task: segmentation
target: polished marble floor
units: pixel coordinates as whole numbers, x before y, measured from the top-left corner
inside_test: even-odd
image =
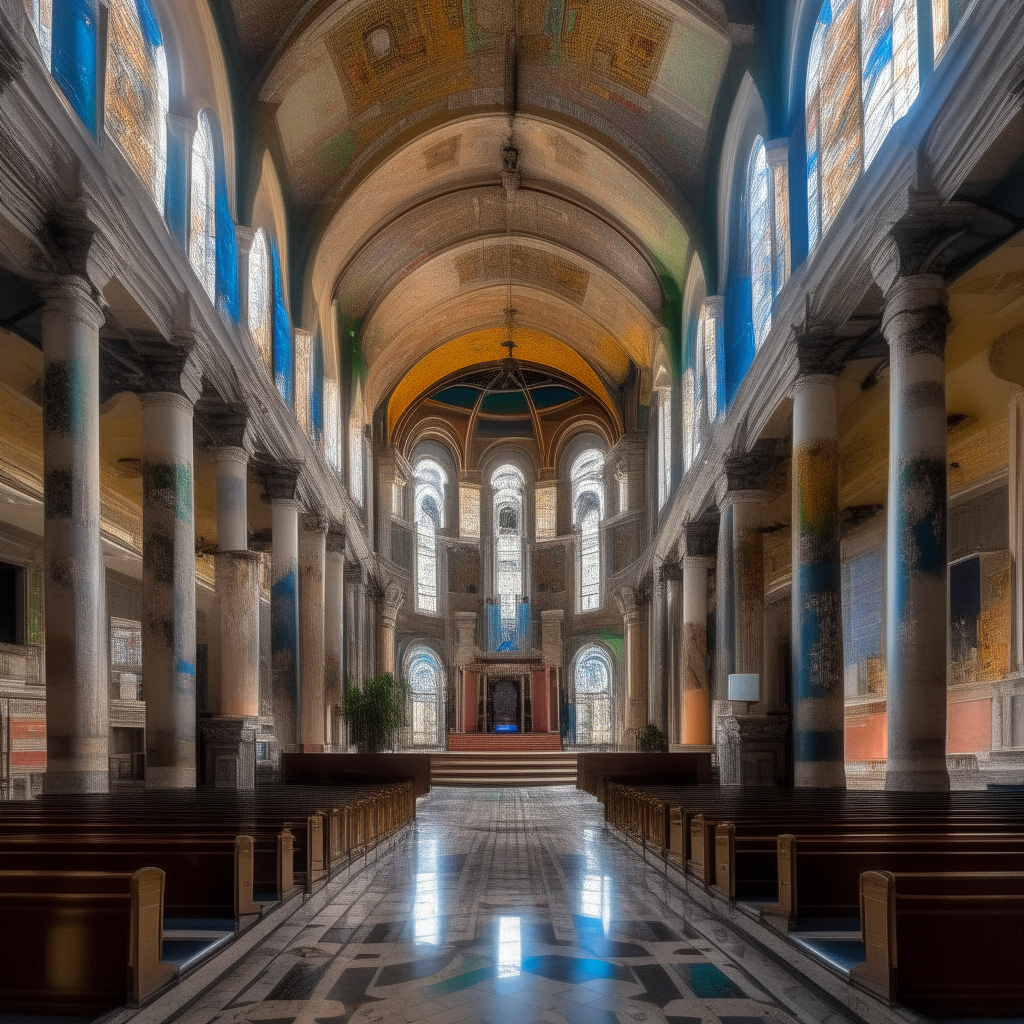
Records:
[[[570,788],[492,790],[437,789],[419,805],[417,821],[390,851],[350,882],[305,906],[178,1018],[184,1024],[384,1024],[421,1021],[433,1024],[628,1024],[632,1022],[687,1024],[752,1024],[849,1020],[839,1007],[825,1004],[785,968],[761,956],[734,933],[694,905],[680,916],[662,902],[651,870],[604,827],[602,807],[590,797]]]

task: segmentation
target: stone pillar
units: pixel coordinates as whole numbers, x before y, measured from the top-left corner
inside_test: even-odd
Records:
[[[1012,642],[1011,671],[1018,673],[1024,671],[1024,386],[1014,385],[1010,398],[1008,423],[1009,427],[1009,507],[1010,545],[1012,564]]]
[[[668,583],[662,566],[655,569],[653,576],[653,589],[650,612],[652,620],[648,632],[648,659],[649,671],[647,721],[657,726],[662,732],[667,734],[668,670],[668,653],[667,649],[668,627],[667,598]]]
[[[666,718],[665,733],[669,744],[681,743],[682,692],[681,663],[681,628],[683,597],[681,565],[676,561],[668,561],[663,564],[661,572],[665,582],[666,593],[665,612],[665,628],[663,650],[663,670]]]
[[[50,793],[108,792],[108,727],[109,707],[104,564],[101,543],[99,440],[99,329],[105,319],[85,278],[69,277],[43,295],[47,302],[42,315],[44,370],[43,457],[44,485],[44,588],[47,662],[46,679],[47,758],[44,792]]]
[[[217,527],[218,551],[244,551],[248,549],[247,487],[248,450],[243,446],[226,446],[218,449],[216,455],[217,477]]]
[[[944,280],[937,274],[897,277],[887,294],[882,328],[890,349],[890,421],[887,556],[887,678],[888,742],[886,790],[949,790],[949,781],[945,758],[947,697],[947,501],[945,364],[944,355],[948,318]]]
[[[143,394],[143,619],[142,624],[143,684],[146,707],[146,758],[145,779],[147,788],[195,788],[196,780],[196,595],[193,456],[193,405],[199,393],[199,380],[191,387]]]
[[[714,563],[708,558],[687,555],[683,558],[681,587],[682,597],[682,658],[681,743],[707,745],[712,743],[711,696],[711,681],[708,677],[707,626],[708,594],[708,572]]]
[[[794,780],[796,787],[845,787],[844,736],[844,700],[839,519],[838,440],[836,397],[838,377],[825,374],[804,374],[797,379],[793,412],[792,491],[792,609]]]
[[[363,619],[363,606],[365,602],[365,585],[363,581],[362,568],[359,563],[354,563],[347,568],[346,597],[346,673],[354,684],[361,687],[364,680],[362,658],[361,626]]]
[[[630,587],[624,587],[617,593],[617,600],[624,620],[625,660],[626,679],[625,683],[626,701],[625,728],[626,734],[623,738],[627,750],[633,748],[637,734],[645,730],[647,709],[646,650],[646,639],[641,609],[638,605],[635,591]]]
[[[299,742],[302,750],[309,752],[323,752],[326,741],[325,658],[324,628],[325,620],[325,565],[327,520],[319,514],[308,514],[303,517],[302,529],[299,536],[299,636],[301,713]]]
[[[764,578],[761,510],[763,491],[748,491],[731,493],[733,509],[733,567],[735,575],[734,593],[734,627],[735,673],[763,673]]]
[[[326,538],[324,619],[324,680],[328,727],[327,744],[334,746],[345,745],[344,726],[336,709],[343,707],[345,682],[344,671],[344,646],[345,636],[344,613],[345,573],[345,534],[339,530],[330,528]]]
[[[396,675],[396,652],[395,648],[397,616],[404,597],[404,591],[400,585],[392,581],[387,584],[380,604],[379,628],[380,632],[380,653],[379,674],[390,672]]]
[[[298,505],[294,498],[276,497],[271,499],[272,511],[271,614],[271,643],[273,708],[275,737],[280,750],[293,750],[298,742],[299,648],[298,575],[299,552]]]

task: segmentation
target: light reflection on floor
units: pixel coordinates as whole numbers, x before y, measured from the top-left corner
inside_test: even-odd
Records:
[[[647,887],[642,862],[604,829],[602,809],[592,798],[568,788],[489,790],[439,789],[419,805],[417,822],[391,852],[335,894],[322,910],[303,909],[262,944],[198,1004],[178,1018],[183,1024],[258,1022],[265,1024],[374,1024],[427,1021],[437,1024],[633,1024],[744,1024],[810,1022],[817,1018],[803,1011],[795,1015],[734,960],[695,933]]]

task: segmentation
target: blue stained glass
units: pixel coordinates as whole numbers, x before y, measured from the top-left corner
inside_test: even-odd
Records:
[[[218,309],[236,325],[240,322],[237,243],[236,231],[229,207],[226,176],[222,145],[215,146],[215,210],[216,232],[216,289]]]
[[[294,401],[294,371],[293,348],[290,319],[284,299],[279,251],[276,241],[271,242],[271,251],[273,274],[274,301],[273,322],[273,368],[275,384],[284,401],[292,408]]]
[[[758,136],[751,155],[748,173],[749,232],[752,317],[755,345],[759,346],[764,340],[771,326],[772,300],[771,199],[768,170],[763,140]]]
[[[54,79],[89,132],[95,137],[97,132],[97,19],[95,0],[63,0],[54,5],[52,20],[52,72]]]
[[[322,341],[319,330],[313,342],[312,355],[312,379],[310,401],[310,424],[312,436],[318,441],[323,437],[324,409],[324,358]]]
[[[156,18],[149,0],[136,0],[136,4],[140,22],[145,37],[150,46],[157,48],[162,46],[162,38],[158,22]]]

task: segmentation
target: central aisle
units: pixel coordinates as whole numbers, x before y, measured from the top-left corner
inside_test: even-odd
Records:
[[[686,920],[671,912],[647,886],[644,865],[605,829],[600,804],[568,787],[539,789],[441,789],[420,804],[417,820],[394,848],[342,889],[339,882],[280,927],[238,967],[178,1020],[190,1024],[252,1021],[279,1024],[357,1024],[426,1021],[436,1024],[485,1021],[489,1024],[615,1024],[665,1022],[744,1024],[841,1019],[796,981],[696,908]]]

